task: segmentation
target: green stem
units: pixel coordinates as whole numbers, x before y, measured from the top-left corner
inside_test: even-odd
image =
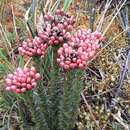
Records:
[[[57,130],[58,126],[58,120],[59,106],[61,98],[61,81],[60,72],[59,74],[60,70],[59,67],[56,62],[57,54],[58,47],[54,47],[52,51],[53,55],[52,53],[53,56],[52,63],[51,69],[52,67],[51,74],[51,79],[50,83],[49,90],[50,103],[49,110],[51,114],[50,127],[51,130],[54,129],[52,130]]]
[[[36,64],[35,67],[36,65],[37,71],[38,69],[41,75],[42,75],[43,79],[39,81],[36,92],[37,94],[37,96],[39,99],[40,100],[38,106],[39,104],[39,109],[40,113],[39,114],[44,116],[43,118],[45,119],[38,119],[41,120],[43,120],[43,122],[41,121],[41,125],[40,123],[41,127],[45,122],[46,124],[46,130],[49,130],[50,118],[50,113],[48,109],[48,105],[49,101],[48,94],[47,86],[49,78],[48,74],[46,78],[44,78],[46,74],[46,69],[49,69],[44,67],[44,62],[46,62],[42,59],[38,57],[35,57],[34,60]]]
[[[61,109],[59,117],[61,120],[59,126],[60,126],[60,130],[70,130],[74,127],[77,115],[78,114],[76,114],[80,99],[80,93],[83,88],[83,83],[82,85],[83,81],[82,82],[83,71],[81,70],[70,70],[66,72],[65,80],[64,85],[64,92],[62,100],[60,105],[60,109]]]

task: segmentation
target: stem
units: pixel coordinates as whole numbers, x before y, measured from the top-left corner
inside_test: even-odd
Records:
[[[35,90],[36,95],[35,99],[40,101],[39,102],[38,105],[37,103],[39,110],[37,110],[39,114],[40,115],[35,115],[41,118],[38,119],[40,120],[39,123],[39,129],[42,128],[43,125],[45,125],[45,129],[48,130],[49,130],[49,122],[50,114],[48,110],[48,104],[49,100],[48,98],[47,85],[45,85],[49,83],[48,82],[47,78],[44,79],[44,78],[43,79],[39,81],[37,88],[36,92]],[[37,71],[38,69],[42,77],[44,77],[45,77],[46,74],[44,66],[44,60],[42,58],[36,57],[35,56],[34,61],[36,65],[35,65],[37,69]]]
[[[53,49],[52,47],[52,58],[51,62],[52,60],[51,69],[51,74],[50,72],[51,79],[49,87],[49,96],[50,100],[49,98],[50,103],[49,106],[49,110],[51,115],[50,118],[51,116],[50,121],[50,129],[57,130],[58,128],[58,120],[59,120],[58,118],[59,108],[61,97],[61,93],[62,89],[61,84],[61,77],[59,72],[60,72],[59,66],[58,66],[56,62],[57,54],[58,47],[56,45]]]
[[[77,109],[79,104],[80,98],[80,93],[83,88],[83,82],[82,78],[84,73],[82,70],[70,70],[66,72],[64,84],[64,92],[60,106],[60,110],[61,109],[59,117],[60,119],[61,120],[59,126],[60,124],[60,129],[65,130],[70,130],[74,127],[77,115],[76,112],[77,114]]]

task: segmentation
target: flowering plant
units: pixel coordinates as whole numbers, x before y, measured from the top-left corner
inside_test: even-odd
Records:
[[[18,100],[22,112],[24,108],[24,114],[28,113],[32,116],[30,120],[26,120],[24,115],[20,117],[26,130],[27,130],[31,120],[36,124],[32,127],[36,130],[40,130],[41,128],[45,130],[70,130],[74,127],[77,115],[77,110],[78,104],[80,100],[80,93],[83,88],[83,81],[84,71],[89,61],[94,58],[97,51],[100,47],[99,42],[105,40],[101,33],[96,31],[92,32],[89,30],[84,29],[74,30],[75,18],[62,10],[57,10],[54,16],[49,13],[44,16],[44,25],[41,30],[37,30],[37,35],[33,38],[29,38],[20,45],[18,49],[19,53],[24,57],[29,57],[33,59],[33,61],[30,67],[18,68],[11,74],[8,74],[5,80],[5,88],[7,91],[16,92],[16,98],[18,93]]]

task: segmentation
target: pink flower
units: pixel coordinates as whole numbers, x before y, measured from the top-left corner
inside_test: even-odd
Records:
[[[44,41],[45,41],[50,45],[57,45],[62,44],[69,39],[71,35],[70,36],[70,32],[73,30],[73,26],[75,22],[75,21],[73,17],[66,13],[62,10],[57,10],[55,15],[53,17],[50,13],[45,15],[44,18],[45,22],[45,26],[42,31],[39,31],[38,29],[38,34],[40,38]]]
[[[23,93],[36,87],[37,85],[37,81],[41,79],[41,77],[39,73],[37,73],[35,67],[30,67],[32,68],[24,68],[26,69],[17,68],[15,72],[13,74],[9,74],[5,80],[6,84],[6,90],[8,91],[12,91],[16,93]]]
[[[18,48],[19,52],[23,55],[26,55],[31,57],[34,56],[44,56],[46,52],[47,47],[48,47],[46,43],[43,42],[41,38],[37,37],[33,38],[35,39],[27,39],[27,41],[24,41],[21,46],[21,47]]]
[[[96,32],[92,32],[92,34],[89,30],[81,29],[77,31],[78,32],[74,34],[68,42],[69,43],[64,43],[62,47],[58,49],[58,56],[57,61],[60,66],[61,67],[65,69],[72,69],[79,68],[84,69],[87,64],[89,60],[93,58],[97,50],[100,46],[98,43],[105,38],[100,34],[102,33]]]

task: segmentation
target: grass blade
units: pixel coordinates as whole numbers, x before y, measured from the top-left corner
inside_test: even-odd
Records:
[[[64,11],[67,11],[72,3],[74,1],[72,0],[65,0],[64,3]]]

